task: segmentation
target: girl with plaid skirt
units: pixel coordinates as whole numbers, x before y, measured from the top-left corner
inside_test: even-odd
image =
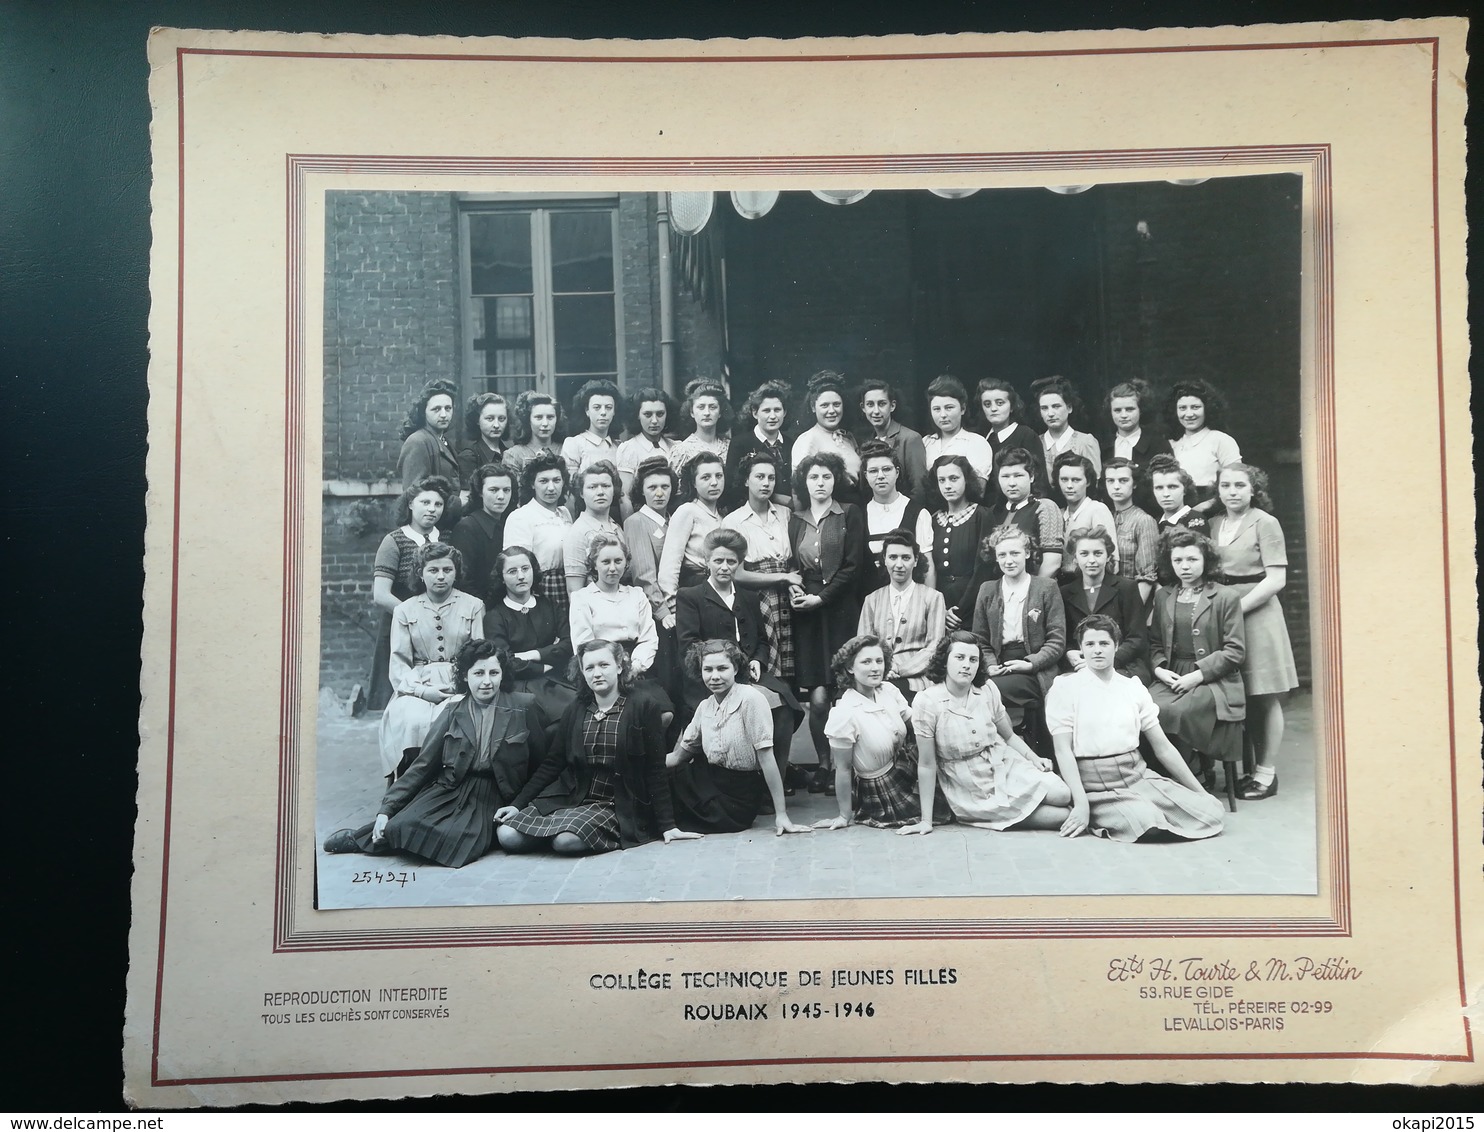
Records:
[[[564,540],[573,519],[562,501],[567,493],[569,480],[566,464],[559,455],[544,452],[526,463],[521,473],[523,494],[529,501],[510,514],[505,525],[504,547],[523,546],[534,552],[541,574],[540,595],[551,603],[563,621],[568,618],[569,602],[564,563]]]
[[[1059,832],[1071,838],[1087,831],[1120,842],[1134,842],[1151,833],[1187,839],[1209,838],[1222,832],[1222,804],[1203,789],[1160,726],[1159,711],[1144,684],[1114,671],[1114,660],[1121,633],[1116,620],[1098,613],[1082,620],[1076,632],[1084,664],[1083,670],[1056,678],[1046,702],[1046,722],[1053,739],[1058,767],[1071,790],[1071,810]],[[1168,777],[1150,770],[1138,748],[1142,734]]]
[[[576,855],[633,847],[662,837],[665,843],[702,836],[677,829],[665,764],[664,725],[658,703],[649,698],[632,696],[633,682],[628,654],[621,646],[605,640],[591,640],[578,647],[574,662],[578,678],[578,697],[561,719],[554,743],[521,795],[536,799],[523,809],[508,805],[495,812],[499,844],[508,852],[528,852],[549,849],[561,854]],[[560,780],[565,789],[553,794],[545,789]]]
[[[920,774],[909,727],[912,710],[898,689],[884,680],[891,663],[891,649],[876,636],[864,635],[851,638],[833,657],[834,683],[844,690],[825,726],[834,762],[835,792],[839,805],[839,817],[815,822],[816,829],[837,830],[856,822],[881,828],[893,828],[918,824],[926,812],[937,825],[952,821],[952,814],[932,779],[924,779]]]

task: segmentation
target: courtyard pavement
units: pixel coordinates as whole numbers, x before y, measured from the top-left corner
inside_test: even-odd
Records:
[[[578,858],[543,855],[508,856],[497,849],[459,870],[447,869],[410,857],[317,854],[317,905],[321,909],[749,899],[768,900],[890,897],[1121,894],[1313,894],[1316,890],[1316,829],[1313,726],[1310,694],[1298,691],[1289,702],[1278,795],[1227,812],[1224,834],[1206,841],[1119,844],[1088,836],[1068,840],[1053,832],[999,832],[955,825],[939,826],[931,835],[907,837],[868,827],[776,837],[770,816],[761,816],[751,831]],[[363,825],[373,819],[383,791],[376,746],[377,715],[353,719],[322,714],[319,721],[316,846],[335,829]],[[800,792],[788,800],[790,817],[805,824],[838,813],[834,798]],[[815,762],[806,726],[793,739],[793,762]],[[352,878],[367,871],[408,876],[407,883],[354,883]]]

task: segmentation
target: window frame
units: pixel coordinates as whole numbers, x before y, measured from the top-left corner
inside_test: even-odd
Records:
[[[457,195],[460,295],[461,383],[465,397],[487,390],[491,374],[482,373],[472,331],[475,303],[483,299],[473,293],[470,242],[470,217],[493,213],[523,213],[529,217],[532,254],[532,317],[535,390],[554,395],[557,391],[555,323],[551,252],[551,216],[556,213],[605,211],[609,216],[613,272],[613,301],[615,364],[613,379],[621,390],[626,387],[623,295],[619,223],[619,196],[615,193],[554,193],[537,196],[502,193],[466,193]]]

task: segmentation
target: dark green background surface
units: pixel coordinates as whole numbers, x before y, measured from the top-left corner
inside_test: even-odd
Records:
[[[52,1113],[118,1109],[122,1103],[121,1043],[137,732],[148,312],[149,174],[146,36],[151,25],[334,32],[632,37],[794,36],[1130,27],[1468,14],[1467,3],[1039,3],[679,4],[280,2],[43,3],[0,0],[0,375],[7,387],[3,459],[11,621],[8,783],[4,1001],[13,1051],[0,1073],[0,1110]],[[1457,1110],[1466,1098],[1425,1097],[1407,1089],[1102,1087],[778,1087],[746,1089],[640,1089],[607,1094],[595,1103],[608,1110],[809,1109],[1167,1109]],[[552,1100],[529,1094],[513,1098],[446,1098],[448,1108],[552,1108]],[[1019,1007],[1009,998],[987,1006],[1002,1019]],[[590,1097],[569,1093],[555,1102],[588,1105]]]

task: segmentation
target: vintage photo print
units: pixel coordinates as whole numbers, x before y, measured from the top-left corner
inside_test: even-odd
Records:
[[[1038,466],[1035,494],[1061,509],[1063,534],[1103,522],[1114,543],[1100,555],[1139,595],[1127,605],[1098,577],[1090,607],[1073,548],[1063,554],[1064,632],[1096,610],[1119,611],[1131,641],[1119,669],[1153,684],[1148,623],[1159,578],[1159,533],[1177,527],[1208,534],[1221,560],[1210,571],[1242,594],[1264,584],[1269,561],[1283,585],[1232,648],[1250,648],[1275,689],[1210,766],[1207,785],[1224,804],[1219,837],[1135,845],[1068,840],[1052,828],[1009,838],[995,828],[1035,810],[993,812],[994,772],[946,773],[947,814],[927,840],[885,836],[870,827],[779,839],[769,815],[704,840],[574,857],[503,853],[488,831],[486,853],[454,870],[363,836],[351,852],[317,854],[317,907],[1145,893],[1316,893],[1318,792],[1335,786],[1317,752],[1336,749],[1314,712],[1311,636],[1324,619],[1311,596],[1302,404],[1319,394],[1302,346],[1304,173],[1164,177],[1135,165],[1122,181],[1018,187],[834,191],[493,193],[386,189],[376,170],[324,195],[324,461],[321,493],[320,682],[316,743],[316,841],[372,824],[396,765],[437,714],[424,665],[450,661],[469,632],[547,653],[523,662],[516,688],[540,692],[552,726],[570,697],[570,639],[585,626],[538,618],[543,640],[505,602],[500,551],[531,540],[505,531],[523,503],[522,466],[543,449],[565,453],[591,431],[578,394],[592,380],[617,388],[606,430],[624,484],[607,509],[622,522],[641,460],[696,434],[690,383],[712,382],[726,397],[734,457],[759,446],[753,397],[775,392],[789,443],[816,423],[806,385],[820,371],[841,375],[842,432],[856,457],[878,432],[862,409],[868,394],[889,400],[888,428],[937,439],[932,383],[947,376],[967,392],[963,427],[975,436],[1008,431],[1041,462],[1048,429],[1039,391],[1083,438],[1096,470],[1072,467],[1079,507]],[[419,538],[460,550],[458,590],[485,606],[456,626],[454,613],[416,629]],[[776,731],[790,747],[790,818],[811,824],[840,812],[835,797],[805,787],[820,760],[801,710]],[[945,506],[922,461],[894,477],[914,512],[893,521],[925,528],[921,560],[958,556],[932,512]],[[1245,803],[1236,792],[1271,732],[1282,789]],[[435,519],[405,494],[434,469],[458,492]],[[1230,518],[1217,491],[1217,465],[1243,462],[1248,501]],[[872,625],[863,601],[885,574],[857,582],[837,644]],[[905,697],[931,686],[926,661],[945,631],[939,623],[904,641],[923,655]],[[663,557],[664,537],[624,522],[628,556]],[[674,629],[655,626],[667,639],[650,678],[676,692]],[[1030,708],[1028,745],[1046,760],[1055,756],[1040,706]],[[565,599],[560,526],[539,563]],[[1110,498],[1100,464],[1114,458],[1121,420],[1131,463],[1117,468]],[[646,390],[667,419],[653,442],[640,424]],[[654,589],[658,578],[630,562],[624,582]],[[531,751],[503,788],[515,792],[537,761]],[[742,507],[747,485],[730,483],[721,497]],[[695,697],[680,696],[672,744]],[[1049,677],[1076,670],[1065,654],[1049,666]],[[575,516],[584,506],[573,489],[561,499]],[[786,690],[808,699],[790,668]],[[863,470],[857,503],[873,498]],[[540,437],[543,410],[556,426]]]
[[[1464,24],[1436,22],[855,40],[636,43],[343,37],[159,30],[150,43],[154,160],[146,627],[126,1064],[131,1099],[166,1106],[660,1084],[796,1081],[1466,1081],[1478,1078],[1471,1017],[1479,934],[1479,735],[1463,213]]]

